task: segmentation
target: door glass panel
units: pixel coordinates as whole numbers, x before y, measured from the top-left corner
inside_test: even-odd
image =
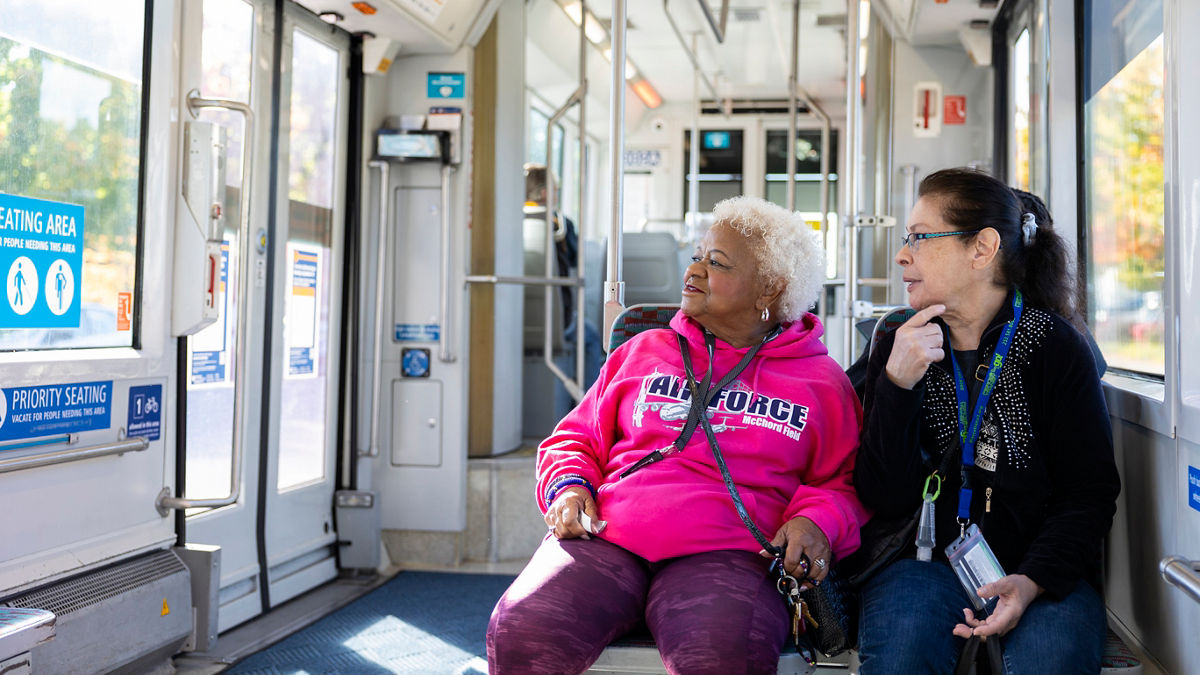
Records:
[[[797,130],[794,173],[796,210],[804,215],[806,221],[815,229],[820,230],[821,131],[817,130]],[[787,130],[768,130],[766,135],[764,195],[767,200],[786,207],[787,155]],[[837,130],[830,130],[828,163],[829,179],[826,205],[828,209],[826,246],[827,270],[828,278],[835,278],[838,268],[837,246],[838,242],[837,225],[838,135]]]
[[[324,478],[327,452],[327,399],[330,310],[330,270],[333,223],[333,200],[336,175],[338,88],[329,85],[340,81],[340,59],[337,51],[298,30],[294,32],[290,110],[287,269],[284,323],[286,359],[281,390],[280,445],[278,484],[279,490]]]
[[[202,109],[198,118],[219,124],[227,129],[226,193],[224,207],[226,213],[221,277],[219,288],[220,319],[188,339],[188,363],[186,443],[187,463],[185,495],[196,497],[217,497],[227,494],[232,457],[234,389],[233,354],[238,302],[237,249],[242,179],[241,161],[245,122],[240,114],[218,109]],[[201,82],[200,95],[207,98],[230,99],[248,103],[251,81],[254,9],[242,0],[205,0],[203,7]]]
[[[108,3],[80,3],[69,0],[49,0],[40,2],[6,3],[0,23],[0,208],[0,273],[7,281],[7,301],[0,304],[0,350],[132,346],[132,312],[135,288],[143,86],[144,0],[118,0]]]
[[[711,212],[715,204],[721,200],[743,194],[743,130],[701,130],[700,135],[702,140],[699,161],[699,184],[698,207],[701,213]],[[684,166],[690,167],[690,133],[684,131]],[[687,211],[687,185],[690,175],[684,175],[684,211]]]

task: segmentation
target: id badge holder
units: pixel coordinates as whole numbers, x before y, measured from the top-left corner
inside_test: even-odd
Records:
[[[976,613],[985,610],[990,613],[997,603],[998,597],[993,597],[985,600],[976,593],[979,588],[1002,578],[1005,574],[996,557],[976,524],[971,524],[966,528],[965,533],[944,549],[950,564],[968,596]]]

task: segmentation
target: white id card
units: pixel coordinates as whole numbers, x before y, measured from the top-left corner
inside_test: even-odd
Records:
[[[971,601],[976,612],[986,609],[990,613],[997,601],[996,597],[989,598],[986,602],[976,592],[980,587],[997,581],[1006,575],[976,524],[970,524],[964,534],[946,547],[945,552],[953,569]]]

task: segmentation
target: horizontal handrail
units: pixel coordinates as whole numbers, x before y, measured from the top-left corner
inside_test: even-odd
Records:
[[[29,439],[22,439],[0,442],[0,451],[19,449],[49,445],[65,444],[72,445],[78,441],[78,433],[65,433]]]
[[[1159,566],[1160,572],[1164,580],[1182,590],[1196,602],[1200,602],[1200,561],[1191,561],[1180,556],[1169,556],[1162,559]]]
[[[129,452],[145,451],[149,446],[149,442],[146,438],[138,437],[118,441],[77,448],[69,448],[41,454],[19,457],[0,459],[0,473],[4,473],[40,467]]]
[[[536,286],[556,286],[573,287],[582,285],[584,280],[574,277],[551,277],[529,276],[481,275],[469,275],[464,278],[467,283],[501,284],[510,284]]]

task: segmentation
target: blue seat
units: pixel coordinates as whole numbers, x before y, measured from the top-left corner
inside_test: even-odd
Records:
[[[611,332],[608,349],[609,353],[638,333],[651,329],[670,328],[670,322],[681,306],[677,304],[637,304],[626,308],[615,319]]]
[[[880,316],[876,322],[870,336],[869,351],[874,349],[880,339],[888,333],[896,329],[905,323],[916,313],[915,309],[906,306],[893,309]]]

